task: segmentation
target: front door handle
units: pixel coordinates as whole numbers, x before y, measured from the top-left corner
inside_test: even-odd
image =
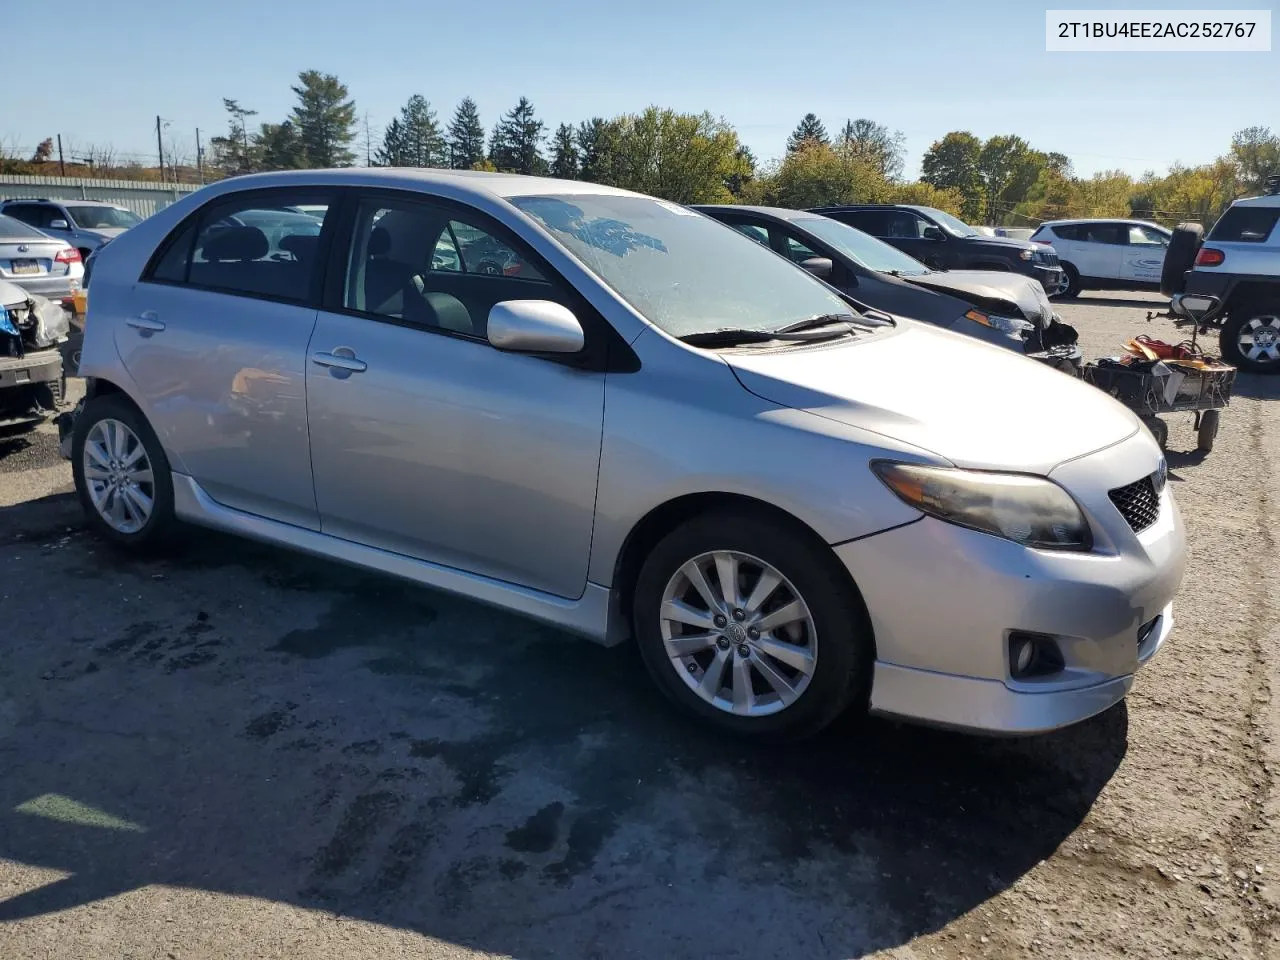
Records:
[[[367,368],[367,363],[354,356],[354,352],[347,348],[340,347],[331,352],[317,351],[312,353],[310,357],[312,362],[323,367],[334,368],[349,372],[364,372]]]
[[[135,317],[131,317],[126,320],[126,324],[141,331],[152,332],[162,331],[167,327],[154,311],[146,311]]]

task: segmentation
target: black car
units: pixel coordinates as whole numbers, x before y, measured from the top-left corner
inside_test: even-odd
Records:
[[[931,207],[910,205],[847,205],[816,208],[812,211],[848,224],[894,246],[935,270],[973,269],[1000,270],[1023,274],[1037,279],[1049,294],[1056,294],[1064,285],[1064,275],[1057,256],[1050,246],[1011,238],[987,236],[952,215]]]
[[[775,208],[725,205],[699,205],[692,208],[734,228],[788,258],[867,307],[926,322],[1033,356],[1061,369],[1075,371],[1080,362],[1075,330],[1058,320],[1043,289],[1027,277],[992,271],[935,271],[897,249],[843,223],[815,213]]]

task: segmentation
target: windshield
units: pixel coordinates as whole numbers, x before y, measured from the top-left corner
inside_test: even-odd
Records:
[[[126,209],[104,206],[68,206],[68,211],[78,226],[85,229],[127,228],[141,222],[141,218]]]
[[[645,197],[604,195],[514,197],[509,201],[540,222],[553,236],[644,317],[677,338],[721,329],[772,330],[823,314],[856,317],[851,307],[823,284],[758,243],[702,215],[675,204]]]
[[[938,222],[944,229],[958,237],[970,237],[980,235],[976,229],[955,217],[940,210],[932,208],[921,208],[928,215]]]
[[[921,275],[929,272],[929,268],[902,251],[851,226],[825,217],[815,217],[792,221],[797,225],[868,269],[879,272],[907,275]]]

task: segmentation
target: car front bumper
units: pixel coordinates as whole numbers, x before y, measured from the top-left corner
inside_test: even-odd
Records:
[[[1049,731],[1081,721],[1123,699],[1137,670],[1164,644],[1173,626],[1172,602],[1182,578],[1186,547],[1181,520],[1171,494],[1165,490],[1156,522],[1135,535],[1106,496],[1106,491],[1131,482],[1159,459],[1153,443],[1145,438],[1121,443],[1120,464],[1104,479],[1100,497],[1081,497],[1075,484],[1063,483],[1078,499],[1095,532],[1096,549],[1086,553],[1036,550],[929,517],[834,548],[862,592],[874,632],[877,659],[871,694],[872,711],[940,725],[990,733],[1021,734]],[[1016,680],[1009,666],[1010,634],[1026,632],[1053,638],[1062,654],[1064,668],[1046,676]],[[1097,470],[1095,455],[1060,467],[1075,479]]]
[[[33,350],[22,357],[12,357],[0,358],[0,389],[27,386],[34,384],[59,381],[62,374],[62,364],[61,355],[55,348],[37,352]]]

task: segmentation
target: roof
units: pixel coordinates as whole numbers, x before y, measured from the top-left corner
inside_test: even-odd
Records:
[[[717,210],[731,210],[759,215],[787,221],[794,221],[818,218],[822,215],[816,212],[764,206],[757,206],[730,204],[693,204],[690,208],[708,213]]]
[[[1234,202],[1231,206],[1270,207],[1280,206],[1280,194],[1269,194],[1265,195],[1241,199]]]
[[[1133,225],[1140,225],[1154,228],[1164,231],[1169,229],[1155,222],[1129,218],[1074,218],[1070,219],[1048,220],[1041,222],[1040,227],[1053,227],[1059,225],[1067,225],[1101,223],[1119,223]]]
[[[9,205],[27,203],[51,203],[64,205],[110,207],[116,209],[125,209],[118,204],[107,201],[73,198],[37,198],[23,197],[3,200],[0,204]]]
[[[260,188],[279,186],[326,186],[330,185],[402,187],[447,186],[464,193],[483,194],[504,199],[513,197],[545,194],[641,196],[635,192],[587,182],[495,172],[407,167],[361,167],[299,170],[251,174],[219,181],[209,186],[219,188],[228,184],[240,189]]]

